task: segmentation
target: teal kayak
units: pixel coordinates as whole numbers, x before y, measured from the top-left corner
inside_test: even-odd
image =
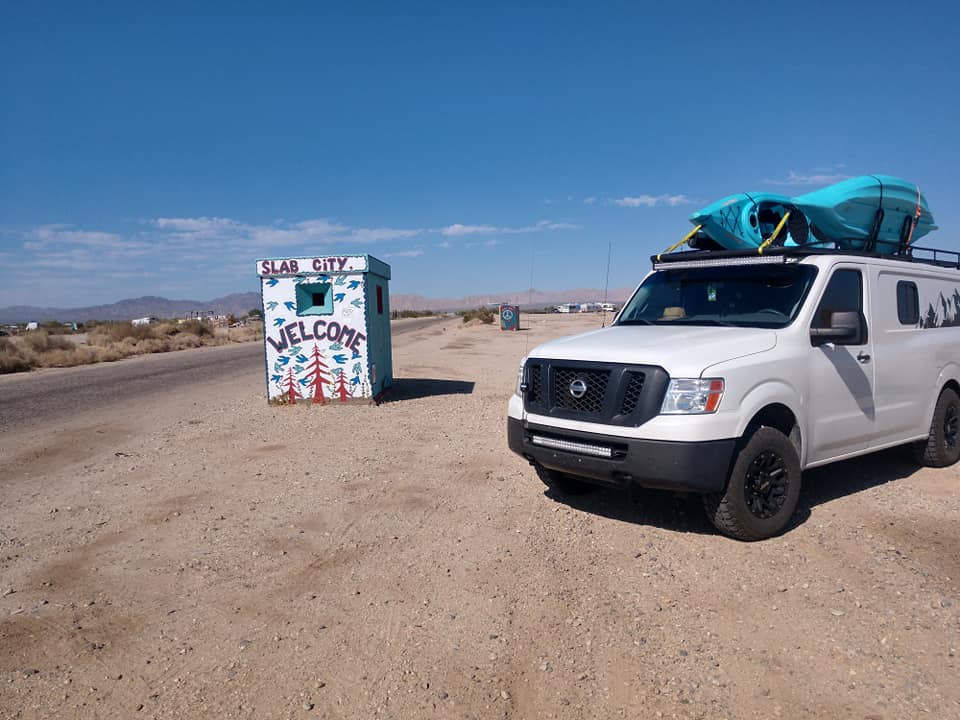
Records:
[[[790,198],[777,194],[758,192],[737,194],[723,198],[692,214],[689,220],[695,225],[701,226],[701,233],[724,249],[736,250],[757,248],[766,239],[771,236],[786,213],[791,212],[784,239],[788,245],[802,245],[808,243],[808,231],[802,214],[797,211]]]
[[[900,248],[901,242],[913,242],[937,228],[926,201],[917,185],[895,177],[883,175],[868,175],[849,179],[792,199],[793,203],[806,215],[813,237],[822,242],[835,242],[840,248],[876,250],[885,253],[894,253]]]
[[[772,236],[780,221],[790,212],[785,226],[776,240],[777,245],[835,246],[842,249],[873,250],[884,253],[893,253],[937,228],[925,199],[915,184],[892,176],[872,175],[852,178],[797,197],[762,192],[742,193],[725,197],[692,214],[689,221],[701,228],[697,236],[689,242],[697,247],[717,246],[723,249],[738,250],[757,248]]]

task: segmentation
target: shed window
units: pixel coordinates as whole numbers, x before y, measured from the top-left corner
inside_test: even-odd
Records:
[[[897,309],[899,322],[904,325],[917,325],[919,321],[919,302],[917,285],[913,282],[907,281],[898,281],[896,290],[897,296]]]
[[[333,298],[329,283],[301,283],[296,286],[296,297],[297,315],[322,315],[333,314]]]

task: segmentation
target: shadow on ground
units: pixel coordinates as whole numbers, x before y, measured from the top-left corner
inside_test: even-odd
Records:
[[[470,381],[419,378],[395,379],[391,387],[387,392],[383,401],[388,403],[397,401],[447,395],[472,394],[475,383]]]
[[[566,495],[551,489],[545,492],[547,497],[576,509],[623,522],[653,526],[674,531],[707,534],[717,533],[703,511],[700,497],[695,494],[682,495],[663,491],[635,488],[617,489],[600,487],[597,491],[582,495]],[[899,447],[804,472],[802,479],[803,487],[797,509],[785,532],[789,532],[804,523],[809,517],[813,507],[884,484],[908,477],[919,470],[906,447]]]

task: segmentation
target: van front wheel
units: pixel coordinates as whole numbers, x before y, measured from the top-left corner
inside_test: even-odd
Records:
[[[914,444],[915,459],[921,464],[931,467],[945,467],[956,463],[960,457],[960,398],[952,388],[945,388],[941,393],[936,406],[927,439]]]
[[[705,510],[712,523],[724,534],[737,539],[750,541],[768,538],[782,531],[790,521],[799,499],[801,476],[799,458],[795,447],[788,437],[776,429],[764,426],[757,429],[738,452],[724,492],[720,494],[708,494],[703,496]]]

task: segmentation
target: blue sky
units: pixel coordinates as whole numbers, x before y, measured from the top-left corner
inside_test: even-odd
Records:
[[[257,288],[253,261],[258,257],[368,252],[393,266],[392,291],[439,297],[527,288],[553,289],[603,286],[608,243],[612,248],[611,288],[635,285],[649,266],[648,257],[687,232],[689,212],[726,194],[758,189],[797,195],[844,176],[887,172],[919,183],[942,230],[924,240],[959,250],[960,46],[955,37],[960,11],[952,2],[802,3],[494,3],[56,3],[4,1],[0,13],[0,304],[79,306],[148,294],[201,300]]]

